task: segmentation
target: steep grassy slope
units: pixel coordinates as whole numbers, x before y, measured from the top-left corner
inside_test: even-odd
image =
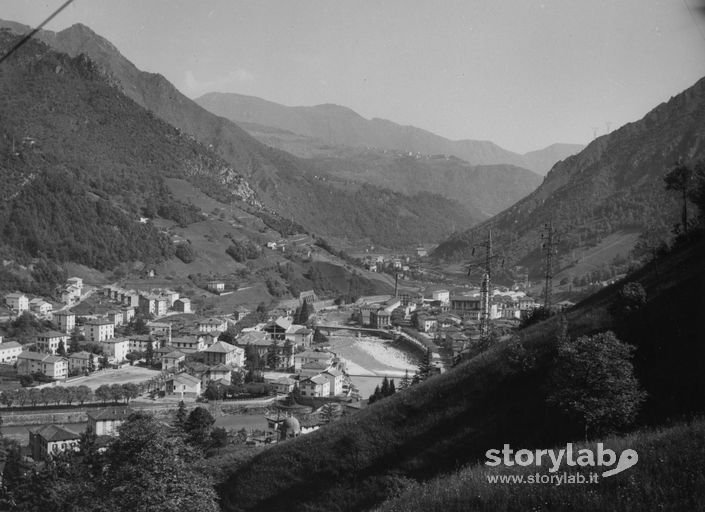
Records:
[[[412,479],[424,480],[483,459],[486,450],[508,443],[529,448],[547,446],[582,437],[582,430],[546,407],[547,375],[555,351],[559,322],[556,317],[520,332],[521,346],[503,341],[481,355],[451,370],[315,432],[269,449],[235,471],[220,489],[225,510],[364,510],[389,497]],[[646,306],[633,316],[614,319],[608,311],[619,287],[610,287],[567,313],[568,335],[577,336],[615,328],[621,339],[637,346],[635,368],[642,385],[649,395],[640,419],[641,423],[661,423],[665,418],[702,412],[705,407],[705,345],[705,326],[697,319],[703,306],[705,242],[701,241],[653,263],[630,278],[644,284],[649,298]]]
[[[441,510],[447,512],[553,510],[571,510],[592,511],[697,510],[705,500],[705,423],[702,419],[656,430],[649,430],[621,437],[613,437],[596,441],[618,454],[627,449],[635,449],[640,456],[637,464],[620,475],[602,479],[596,483],[580,485],[489,483],[488,475],[499,474],[526,479],[537,472],[536,465],[492,468],[484,465],[474,465],[448,477],[443,477],[421,485],[412,485],[398,496],[377,508],[377,512],[403,512]],[[586,476],[596,468],[566,467],[561,467]],[[575,445],[575,451],[585,448],[595,451],[595,443]],[[545,466],[539,472],[543,475],[549,474]],[[564,444],[553,450],[566,449]]]
[[[652,229],[665,233],[678,221],[678,194],[666,192],[662,178],[678,159],[690,162],[705,158],[705,78],[690,88],[654,109],[642,119],[595,140],[582,152],[557,164],[536,191],[484,224],[455,235],[438,247],[435,256],[449,260],[466,258],[473,243],[484,237],[488,227],[492,228],[498,250],[505,253],[510,263],[537,264],[540,257],[538,239],[545,223],[552,222],[562,235],[561,253],[566,254],[573,248],[592,245],[603,238],[620,230],[630,231]]]
[[[358,187],[343,187],[317,179],[319,172],[308,163],[282,151],[261,144],[230,120],[212,114],[183,95],[161,75],[140,71],[109,42],[80,23],[58,33],[47,31],[40,32],[38,37],[53,47],[72,56],[87,54],[126,95],[158,117],[212,149],[229,163],[237,173],[245,176],[270,214],[274,213],[303,225],[309,231],[332,238],[370,239],[377,244],[412,245],[421,240],[437,241],[449,235],[455,225],[473,224],[484,219],[477,209],[470,211],[439,196],[410,197],[388,191],[367,188],[360,194]],[[13,31],[22,31],[21,26],[6,23]],[[219,195],[219,188],[208,188],[208,194]]]
[[[271,131],[266,135],[270,144],[280,148],[283,143],[296,154],[306,151],[306,145],[317,145],[321,142],[330,146],[343,146],[387,149],[431,155],[452,155],[474,165],[506,164],[525,168],[544,175],[556,162],[580,150],[583,146],[567,144],[556,144],[544,149],[521,155],[504,149],[489,141],[469,140],[452,141],[416,127],[400,125],[384,119],[366,119],[347,107],[329,104],[310,107],[289,107],[255,97],[229,93],[212,92],[197,98],[196,102],[210,111],[239,123],[248,123],[250,127],[261,132],[254,125],[279,129],[312,139],[308,141],[300,138],[296,140],[285,134],[276,134]]]

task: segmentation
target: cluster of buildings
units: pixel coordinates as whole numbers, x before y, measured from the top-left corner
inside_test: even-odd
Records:
[[[438,345],[452,349],[454,356],[466,349],[469,342],[479,337],[478,327],[483,313],[479,289],[465,290],[461,293],[453,293],[445,289],[436,289],[425,295],[415,291],[401,290],[391,298],[379,297],[374,300],[357,304],[353,316],[362,326],[377,329],[389,329],[394,325],[411,327],[433,339]],[[491,292],[488,314],[490,320],[504,319],[510,321],[519,321],[540,305],[522,291],[496,289]]]

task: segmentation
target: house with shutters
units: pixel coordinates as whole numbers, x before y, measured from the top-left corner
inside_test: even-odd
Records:
[[[9,308],[18,314],[29,310],[29,300],[24,294],[18,293],[12,293],[5,295],[5,302]]]
[[[42,462],[63,452],[69,450],[78,450],[81,435],[62,426],[50,424],[35,428],[29,429],[29,451],[33,459],[38,462]]]
[[[87,414],[88,424],[88,428],[92,430],[97,436],[118,436],[118,427],[124,423],[134,411],[128,407],[109,407],[111,408],[102,409],[98,411],[89,411]]]
[[[94,343],[100,343],[114,337],[115,324],[109,320],[105,319],[93,319],[95,320],[90,320],[84,324],[84,334],[87,340]]]
[[[19,354],[21,354],[23,350],[23,346],[19,342],[15,341],[3,341],[2,337],[0,337],[0,363],[7,364],[13,364],[17,361]]]
[[[51,314],[53,310],[53,305],[50,303],[40,298],[34,298],[29,301],[29,308],[31,312],[38,316],[47,316]]]
[[[74,329],[76,325],[76,315],[72,312],[67,310],[63,310],[52,313],[53,319],[58,325],[61,331],[67,333],[71,333]]]
[[[201,394],[201,379],[198,378],[187,373],[178,373],[166,381],[166,395],[176,395],[182,399],[186,397],[195,398]]]
[[[37,335],[35,344],[40,351],[52,354],[56,354],[60,344],[62,341],[65,350],[68,350],[68,341],[69,337],[67,333],[55,331],[47,331]]]
[[[228,365],[238,367],[244,366],[244,349],[230,344],[223,341],[218,341],[201,352],[204,354],[204,363],[212,366],[221,365]]]
[[[55,380],[65,380],[68,376],[68,360],[65,358],[48,354],[24,351],[18,355],[17,362],[17,371],[18,375],[31,375],[35,373],[40,373]]]
[[[318,375],[302,379],[299,383],[299,389],[302,397],[326,397],[330,395],[330,383],[328,379],[321,375]]]
[[[85,351],[78,352],[72,353],[67,356],[68,364],[70,373],[78,372],[79,373],[84,373],[91,370],[91,359],[92,361],[92,367],[94,370],[99,368],[99,355]]]

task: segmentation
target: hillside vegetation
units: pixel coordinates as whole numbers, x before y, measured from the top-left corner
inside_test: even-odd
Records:
[[[486,450],[508,443],[528,447],[544,447],[583,437],[582,429],[546,405],[549,373],[563,327],[561,318],[555,317],[522,330],[517,339],[498,343],[485,352],[441,375],[436,376],[311,434],[271,448],[234,471],[220,489],[224,510],[365,510],[390,497],[414,480],[423,481],[483,459]],[[705,347],[699,340],[705,339],[705,326],[697,320],[703,304],[705,241],[679,247],[629,278],[644,285],[647,299],[643,307],[629,314],[612,315],[621,284],[606,289],[566,313],[567,336],[574,337],[613,329],[621,340],[637,347],[634,364],[637,377],[648,396],[638,420],[640,424],[659,424],[666,419],[703,413],[705,389]]]
[[[538,270],[541,254],[539,245],[540,233],[546,223],[552,222],[560,235],[559,257],[567,257],[573,249],[592,246],[614,232],[650,232],[652,239],[664,239],[679,218],[678,195],[664,190],[663,177],[678,161],[693,162],[705,157],[705,78],[690,88],[654,109],[644,117],[594,141],[580,153],[557,164],[536,191],[485,223],[454,235],[437,248],[434,256],[447,260],[460,260],[468,257],[471,247],[486,236],[487,229],[491,227],[497,250],[505,255],[508,264],[522,264]]]
[[[161,261],[174,255],[171,242],[157,231],[151,223],[139,223],[141,216],[160,216],[184,224],[200,219],[198,211],[172,197],[163,181],[166,176],[181,177],[201,184],[226,174],[247,192],[248,186],[227,164],[199,144],[180,135],[176,129],[157,119],[114,88],[99,69],[84,56],[73,58],[51,51],[42,43],[30,41],[3,64],[0,80],[0,116],[3,120],[0,136],[0,171],[3,181],[0,197],[0,226],[2,251],[7,255],[19,258],[45,258],[56,262],[71,261],[100,269],[108,269],[120,262],[139,260],[147,263]],[[1,30],[0,47],[7,48],[18,39]],[[252,198],[250,191],[238,197],[244,200]]]
[[[465,512],[482,511],[492,512],[537,510],[541,509],[594,511],[697,510],[705,500],[705,420],[699,420],[669,427],[640,432],[621,437],[612,437],[595,441],[618,454],[627,449],[634,449],[640,455],[638,463],[622,475],[603,479],[596,484],[577,485],[490,483],[486,477],[494,472],[524,478],[537,472],[536,466],[491,468],[484,465],[473,465],[447,477],[442,477],[421,485],[413,485],[375,510],[379,512],[396,512],[440,510],[451,512]],[[575,445],[576,452],[584,447],[595,451],[595,443]],[[571,472],[589,475],[585,468],[575,467]]]
[[[161,75],[140,71],[109,42],[80,23],[59,32],[43,31],[36,36],[59,51],[75,56],[86,54],[120,91],[160,119],[200,142],[221,156],[238,176],[242,176],[257,194],[257,203],[265,207],[256,211],[273,229],[282,230],[281,217],[293,222],[310,232],[330,238],[348,238],[356,241],[371,240],[377,245],[408,246],[423,241],[439,241],[450,235],[455,226],[471,225],[487,218],[476,208],[469,212],[457,202],[449,201],[441,196],[414,192],[407,195],[371,186],[363,188],[325,181],[319,178],[320,171],[309,163],[282,151],[260,143],[231,121],[209,112],[182,94]],[[241,182],[228,175],[220,175],[214,184],[210,170],[198,167],[193,171],[200,179],[199,188],[225,202],[231,193],[243,194]],[[0,21],[0,25],[17,32],[23,31],[22,25]]]

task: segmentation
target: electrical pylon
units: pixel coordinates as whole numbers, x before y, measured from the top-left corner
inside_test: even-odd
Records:
[[[488,229],[487,238],[485,242],[481,245],[485,251],[485,258],[468,264],[468,274],[469,276],[476,267],[482,272],[482,278],[480,296],[480,333],[483,338],[488,336],[490,328],[490,304],[492,265],[496,257],[493,253],[492,248],[492,238],[491,229]],[[472,248],[472,255],[474,256],[476,248]]]
[[[544,224],[544,231],[541,235],[542,243],[542,247],[545,257],[545,273],[544,296],[544,302],[543,306],[545,311],[550,311],[552,300],[553,261],[553,258],[556,253],[556,245],[558,241],[558,237],[551,222]]]

